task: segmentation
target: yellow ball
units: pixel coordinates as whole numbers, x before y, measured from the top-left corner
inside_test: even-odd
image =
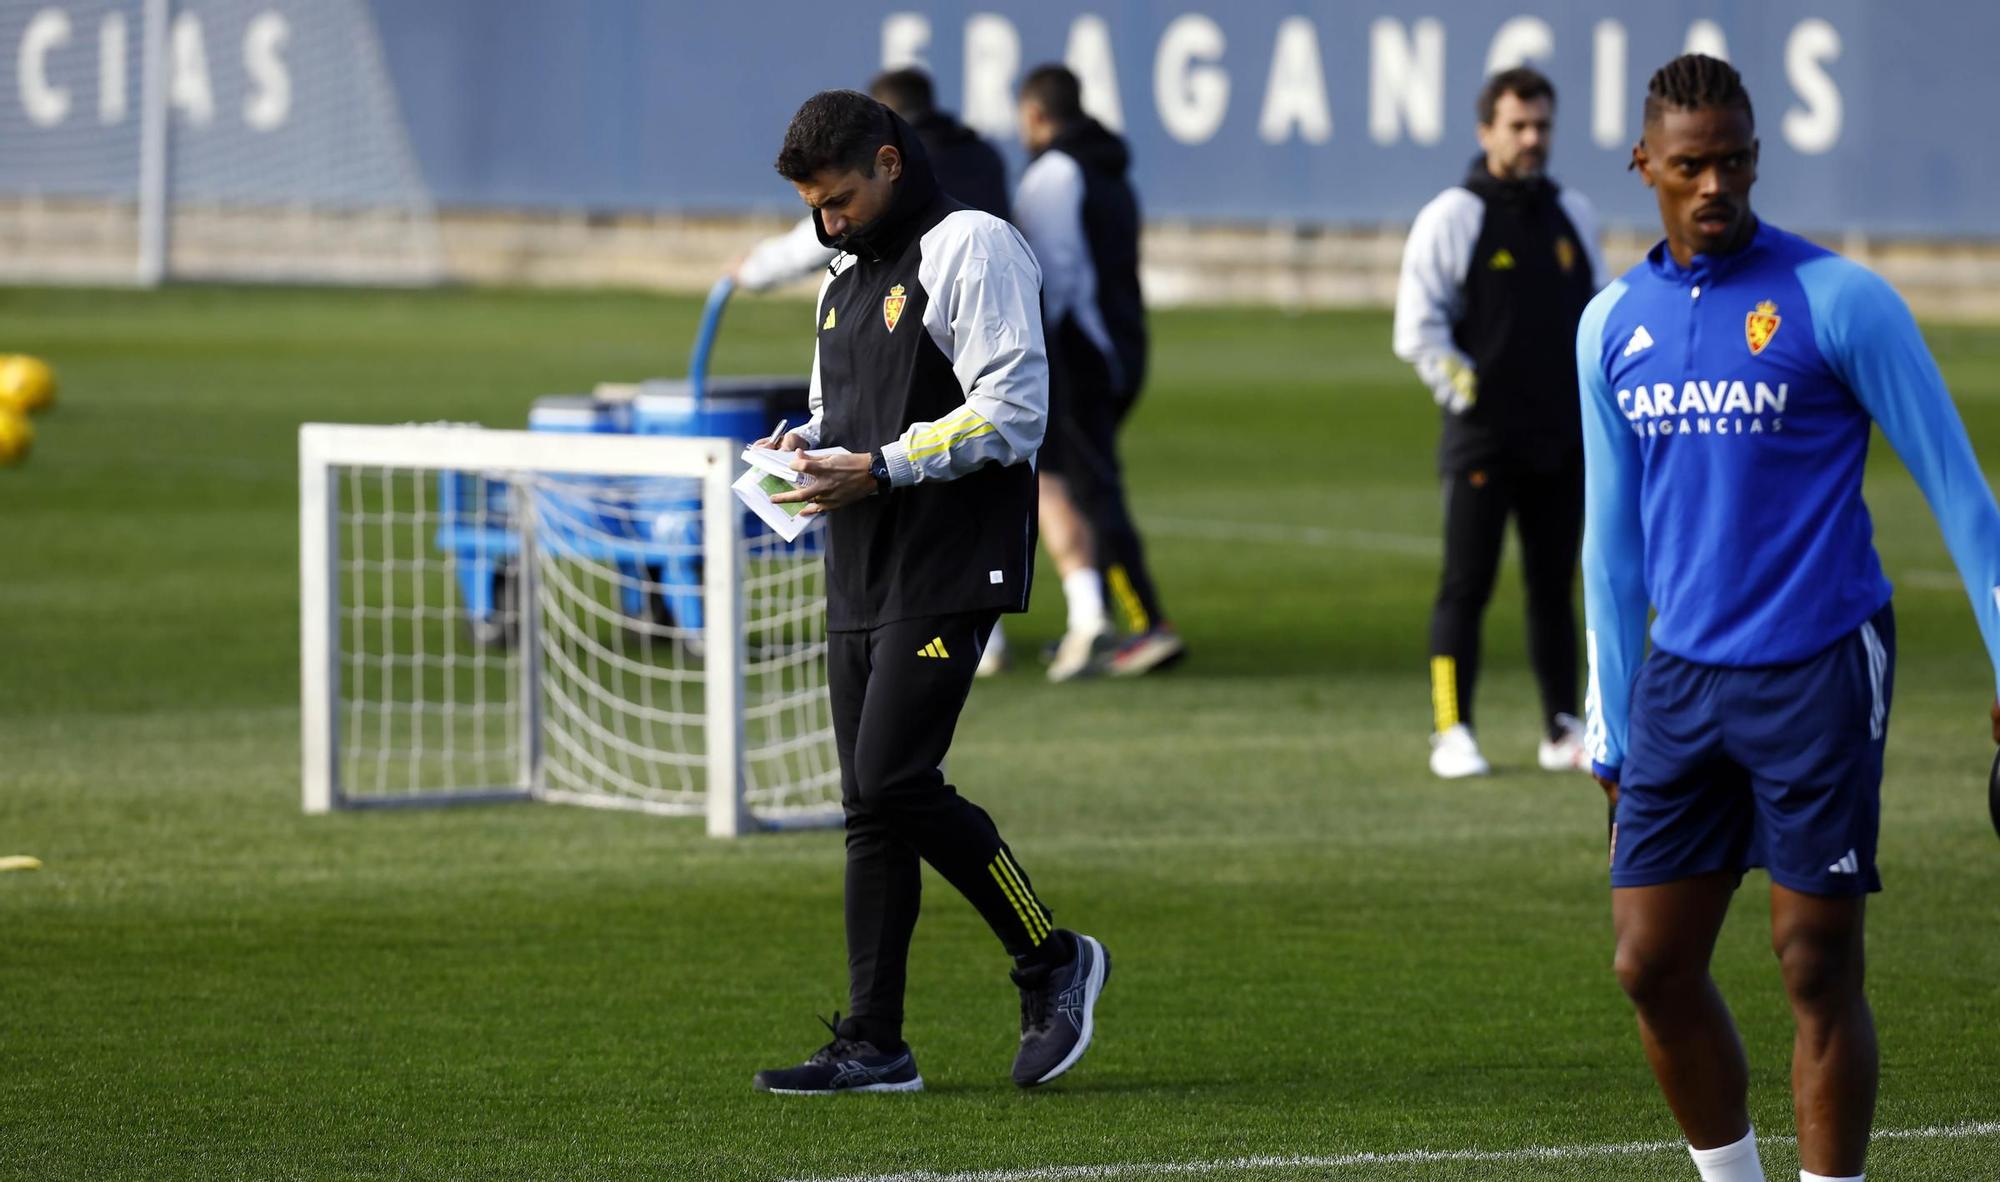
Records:
[[[0,407],[23,413],[42,411],[54,403],[57,384],[52,368],[41,359],[26,355],[8,355],[0,358]]]
[[[0,409],[0,466],[9,466],[19,463],[26,457],[32,446],[35,434],[33,425],[25,415],[9,410]]]

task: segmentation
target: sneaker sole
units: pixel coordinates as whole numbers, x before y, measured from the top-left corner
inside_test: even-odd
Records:
[[[1052,663],[1046,671],[1047,680],[1051,683],[1060,684],[1072,681],[1089,679],[1104,675],[1108,670],[1108,661],[1115,648],[1115,639],[1108,638],[1094,644],[1089,654],[1083,662],[1073,668],[1059,663]]]
[[[774,1095],[826,1096],[851,1093],[901,1093],[920,1092],[924,1090],[924,1082],[920,1076],[909,1081],[888,1083],[879,1083],[833,1089],[795,1089],[760,1087],[756,1089]]]
[[[1094,1007],[1110,975],[1110,960],[1103,946],[1094,938],[1078,933],[1077,940],[1088,945],[1093,954],[1092,967],[1087,986],[1079,1041],[1059,1063],[1038,1079],[1026,1086],[1038,1086],[1056,1079],[1075,1066],[1090,1046],[1094,1033]]]
[[[1185,645],[1181,643],[1163,652],[1151,650],[1128,662],[1120,663],[1114,658],[1107,668],[1108,675],[1115,678],[1135,677],[1172,668],[1185,659],[1187,652]]]

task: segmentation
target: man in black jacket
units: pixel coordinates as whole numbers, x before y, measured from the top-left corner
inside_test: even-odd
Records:
[[[1005,162],[993,145],[949,113],[937,108],[931,80],[922,70],[907,68],[880,73],[870,83],[870,93],[911,125],[932,163],[933,172],[944,191],[963,204],[1007,221],[1011,215]],[[805,278],[830,263],[835,252],[820,243],[813,218],[804,218],[789,232],[762,240],[734,267],[735,282],[746,291],[760,292]]]
[[[1000,614],[1027,606],[1035,540],[1033,459],[1045,431],[1049,377],[1038,308],[1040,272],[1018,231],[996,217],[964,207],[941,191],[914,131],[884,105],[855,91],[827,91],[808,99],[791,122],[776,165],[811,209],[822,242],[841,251],[820,291],[809,422],[768,445],[790,450],[843,447],[852,454],[793,458],[808,484],[774,500],[807,503],[806,514],[827,513],[828,677],[846,816],[846,921],[851,993],[850,1016],[831,1024],[833,1039],[801,1066],[757,1073],[758,1088],[785,1093],[921,1090],[922,1081],[901,1031],[908,948],[918,914],[921,858],[975,905],[1012,957],[1022,1003],[1021,1039],[1012,1078],[1027,1088],[1069,1071],[1088,1047],[1109,962],[1098,940],[1058,928],[989,816],[945,781],[942,767],[984,643]]]
[[[1530,656],[1541,692],[1545,725],[1537,760],[1547,770],[1588,770],[1578,711],[1578,658],[1573,586],[1582,528],[1582,444],[1574,343],[1577,323],[1604,270],[1597,256],[1595,214],[1582,196],[1546,178],[1555,96],[1549,80],[1530,68],[1516,68],[1490,77],[1477,99],[1481,151],[1461,184],[1444,191],[1418,214],[1406,244],[1395,313],[1394,352],[1414,366],[1445,414],[1438,459],[1445,495],[1445,563],[1431,623],[1433,730],[1430,769],[1444,779],[1486,774],[1490,769],[1473,731],[1473,696],[1480,654],[1482,616],[1493,589],[1510,514],[1521,538]]]

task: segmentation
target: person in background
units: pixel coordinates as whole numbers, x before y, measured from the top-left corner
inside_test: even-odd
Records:
[[[1068,68],[1051,64],[1032,69],[1020,86],[1019,109],[1022,142],[1032,155],[1016,197],[1016,218],[1044,273],[1043,312],[1051,362],[1051,422],[1041,461],[1040,522],[1046,547],[1063,580],[1068,623],[1047,672],[1053,682],[1100,672],[1134,677],[1182,660],[1186,645],[1169,622],[1127,499],[1117,446],[1117,433],[1137,402],[1146,375],[1148,336],[1138,273],[1140,217],[1136,195],[1129,178],[1130,153],[1123,140],[1082,111],[1079,79]],[[1119,645],[1107,605],[1107,592],[1123,617],[1130,637]],[[996,636],[987,659],[991,664],[1004,649],[1004,637]]]
[[[1393,348],[1431,390],[1444,416],[1438,459],[1444,497],[1445,559],[1429,631],[1433,726],[1429,767],[1443,779],[1485,775],[1491,770],[1474,733],[1474,703],[1484,614],[1495,584],[1510,516],[1520,537],[1527,605],[1529,652],[1544,711],[1538,762],[1546,770],[1587,770],[1578,705],[1579,666],[1574,591],[1582,522],[1583,472],[1573,341],[1579,317],[1598,287],[1597,223],[1589,201],[1547,178],[1556,94],[1547,77],[1519,67],[1492,75],[1477,97],[1477,132],[1481,150],[1461,183],[1444,191],[1419,212],[1406,242],[1395,310]]]

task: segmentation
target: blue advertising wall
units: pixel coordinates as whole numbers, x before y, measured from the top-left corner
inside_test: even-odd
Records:
[[[883,65],[922,63],[938,78],[942,102],[1001,141],[1011,138],[1011,85],[1035,63],[1068,59],[1086,79],[1086,104],[1117,119],[1135,147],[1137,180],[1150,215],[1208,220],[1363,224],[1400,221],[1461,172],[1475,149],[1472,97],[1489,67],[1529,59],[1549,72],[1560,89],[1555,175],[1590,194],[1613,222],[1644,226],[1653,216],[1649,196],[1624,169],[1646,80],[1656,66],[1690,45],[1724,53],[1744,71],[1756,102],[1764,151],[1759,204],[1773,220],[1803,229],[2000,237],[2000,154],[1993,129],[2000,81],[1990,59],[2000,40],[2000,4],[1990,0],[1598,0],[1426,0],[985,0],[976,6],[915,0],[831,5],[803,0],[695,4],[660,0],[368,0],[382,52],[356,55],[349,23],[324,17],[358,0],[176,0],[177,11],[202,18],[196,36],[175,42],[176,151],[221,161],[243,177],[293,178],[300,170],[259,167],[265,160],[330,159],[307,183],[334,186],[347,137],[368,138],[366,103],[327,95],[365,92],[369,61],[385,64],[420,173],[439,204],[601,210],[788,211],[796,200],[769,166],[789,113],[816,88],[862,84]],[[137,0],[50,0],[0,11],[0,189],[86,192],[128,184],[133,106],[104,23],[132,14],[117,48],[136,56]]]

